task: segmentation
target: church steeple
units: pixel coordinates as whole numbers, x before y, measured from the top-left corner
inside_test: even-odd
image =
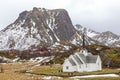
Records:
[[[85,36],[83,32],[82,37],[83,41],[82,42],[82,48],[85,49]]]
[[[86,49],[85,42],[85,31],[83,29],[82,36],[82,48],[85,49]]]

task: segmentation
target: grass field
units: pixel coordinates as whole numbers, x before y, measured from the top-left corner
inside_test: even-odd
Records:
[[[114,69],[108,69],[106,68],[101,71],[91,72],[81,72],[67,73],[68,72],[64,73],[66,72],[61,72],[62,69],[61,66],[52,66],[54,67],[46,66],[42,66],[40,67],[39,67],[36,69],[31,70],[30,73],[40,75],[46,75],[57,76],[64,77],[77,76],[89,75],[93,74],[91,75],[96,74],[112,74],[110,73],[114,74],[115,73],[116,74],[120,72],[120,70]]]
[[[39,75],[38,74],[52,75],[56,75],[59,76],[57,75],[61,76],[60,75],[65,77],[66,78],[59,78],[59,79],[57,78],[53,78],[48,80],[79,80],[80,79],[77,79],[67,78],[68,75],[69,77],[69,74],[68,73],[58,72],[61,70],[61,66],[55,65],[51,67],[52,66],[39,66],[29,67],[25,67],[28,65],[33,63],[14,63],[12,64],[8,63],[6,64],[2,64],[3,70],[4,70],[3,73],[0,73],[0,80],[47,80],[43,78],[46,76]],[[118,73],[119,71],[120,70],[112,69],[104,69],[103,71],[99,72],[89,72],[77,73],[73,73],[73,75],[79,75],[94,74],[101,74],[105,73],[103,74],[110,73]],[[95,78],[91,78],[81,79],[80,80],[116,80],[120,80],[120,77],[114,77],[116,78],[110,77],[99,77]],[[30,71],[32,73],[34,74],[28,74],[22,73],[20,72],[25,70]],[[36,74],[37,74],[37,75],[33,75]]]
[[[22,66],[24,66],[30,63],[15,63],[13,64],[2,64],[3,69],[3,73],[0,73],[0,80],[43,80],[41,76],[30,75],[26,75],[21,73],[16,72],[16,70],[22,70],[27,68]]]

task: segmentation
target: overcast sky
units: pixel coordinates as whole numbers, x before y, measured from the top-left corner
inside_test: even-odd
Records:
[[[70,16],[73,23],[74,24],[81,24],[82,26],[90,28],[99,32],[110,31],[111,31],[118,34],[119,36],[120,30],[120,0],[1,0],[0,3],[0,29],[2,29],[8,25],[16,20],[19,14],[20,13],[25,10],[30,10],[34,7],[41,7],[49,9],[63,8],[67,10],[68,11]]]

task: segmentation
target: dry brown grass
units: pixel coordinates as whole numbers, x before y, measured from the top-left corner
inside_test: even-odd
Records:
[[[16,63],[12,64],[8,63],[10,64],[2,64],[4,72],[2,73],[0,73],[0,80],[43,80],[42,77],[43,76],[32,75],[28,75],[16,72],[16,70],[18,70],[27,69],[27,67],[23,67],[29,64],[31,63],[20,63],[22,64]]]
[[[27,62],[25,63],[12,63],[2,64],[2,65],[4,72],[2,73],[0,73],[0,80],[47,80],[43,78],[45,76],[37,75],[33,75],[25,74],[17,72],[17,71],[26,70],[36,69],[40,67],[41,66],[30,67],[26,67],[26,66],[34,63]],[[63,79],[54,78],[50,80],[73,80],[75,79],[71,79],[65,78],[64,79],[62,78]],[[49,68],[49,66],[44,66],[44,68]],[[43,66],[42,67],[43,69]]]
[[[4,71],[3,73],[0,73],[0,80],[47,80],[43,78],[45,76],[37,75],[32,75],[16,72],[17,71],[25,70],[29,70],[44,69],[48,69],[51,67],[49,66],[41,66],[27,67],[26,66],[30,64],[34,64],[33,63],[27,62],[25,63],[17,63],[9,64],[11,63],[6,64],[2,64]],[[100,80],[104,79],[109,80],[120,80],[120,77],[116,78],[109,78],[105,77],[107,78],[93,78],[81,79],[79,80]],[[48,80],[78,80],[80,79],[74,79],[67,78],[63,78],[57,79],[59,78],[55,78],[51,79]],[[58,66],[53,65],[55,66],[52,66],[52,68],[57,68],[55,67],[59,68],[62,67],[57,65]]]

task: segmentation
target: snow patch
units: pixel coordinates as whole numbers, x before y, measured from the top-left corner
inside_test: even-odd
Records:
[[[102,74],[100,75],[89,75],[83,76],[79,76],[69,77],[72,78],[85,78],[98,77],[119,77],[119,75],[115,74]]]

